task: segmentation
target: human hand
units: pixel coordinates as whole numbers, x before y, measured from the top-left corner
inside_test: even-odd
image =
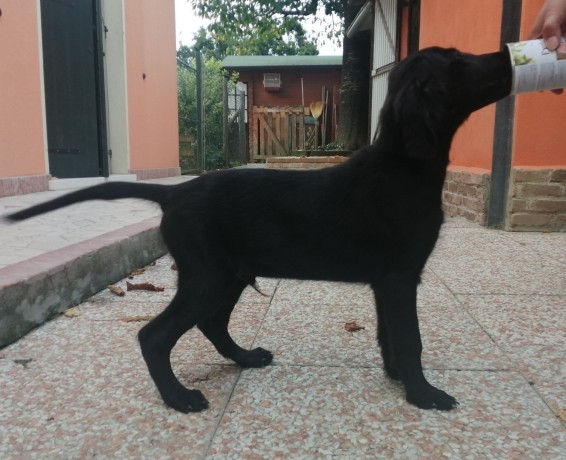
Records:
[[[560,38],[564,33],[566,36],[566,0],[546,0],[539,13],[535,21],[530,34],[529,39],[535,39],[541,37],[544,39],[546,47],[550,50],[556,50],[560,47],[560,52],[566,52],[566,43],[560,44]]]
[[[545,42],[545,46],[552,51],[556,50],[562,53],[566,53],[566,43],[560,43],[560,39],[562,35],[566,35],[566,0],[546,0],[539,13],[535,21],[530,34],[529,39],[543,38]],[[563,89],[557,89],[551,91],[557,94],[563,93]]]

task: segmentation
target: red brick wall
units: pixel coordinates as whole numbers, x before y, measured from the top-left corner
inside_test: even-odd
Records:
[[[511,176],[505,230],[512,231],[566,231],[566,169],[562,168],[545,169],[535,168],[513,168]],[[446,179],[443,195],[443,208],[448,216],[460,216],[482,225],[486,225],[489,200],[490,176],[490,171],[473,168],[466,168],[450,167]]]
[[[546,169],[524,168],[513,168],[509,206],[509,217],[507,225],[507,230],[530,231],[566,231],[566,169]]]
[[[450,167],[447,173],[443,194],[443,208],[447,215],[452,216],[461,216],[468,220],[482,225],[486,225],[489,196],[490,171],[484,170],[477,168]]]

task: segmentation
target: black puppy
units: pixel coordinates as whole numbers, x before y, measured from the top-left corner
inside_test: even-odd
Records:
[[[441,196],[453,135],[470,113],[510,94],[511,71],[507,51],[478,56],[461,53],[453,49],[430,48],[414,54],[396,66],[390,76],[388,94],[381,113],[379,136],[373,144],[359,151],[342,165],[315,171],[234,170],[215,173],[175,186],[132,183],[109,183],[80,190],[8,216],[11,220],[21,220],[82,201],[97,199],[141,198],[159,203],[163,211],[161,229],[164,240],[178,267],[178,290],[170,305],[138,332],[141,350],[152,377],[164,401],[179,412],[206,410],[208,403],[200,391],[185,388],[174,375],[170,362],[171,350],[182,335],[196,325],[223,355],[243,367],[263,367],[272,361],[272,353],[260,348],[249,351],[238,346],[227,332],[230,315],[244,288],[255,283],[256,276],[370,283],[375,293],[378,317],[378,339],[387,375],[404,383],[407,401],[423,409],[450,410],[458,404],[453,397],[429,384],[423,374],[421,360],[422,347],[417,316],[417,288],[423,268],[436,242],[443,219]]]

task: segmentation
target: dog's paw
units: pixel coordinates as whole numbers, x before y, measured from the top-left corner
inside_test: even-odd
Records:
[[[456,399],[445,392],[432,386],[429,386],[424,388],[420,388],[411,392],[407,391],[407,401],[412,404],[422,409],[434,409],[448,411],[456,408],[459,404]]]
[[[272,362],[273,358],[273,354],[269,351],[259,347],[252,350],[247,351],[241,354],[235,362],[240,366],[246,368],[259,368],[264,367],[268,365]]]
[[[182,413],[199,412],[208,409],[209,403],[200,390],[191,390],[183,388],[163,396],[164,402],[170,407]]]

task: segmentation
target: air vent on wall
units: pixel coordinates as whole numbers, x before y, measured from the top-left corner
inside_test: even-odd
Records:
[[[263,86],[266,91],[273,92],[280,91],[281,87],[281,79],[279,73],[263,73]]]

